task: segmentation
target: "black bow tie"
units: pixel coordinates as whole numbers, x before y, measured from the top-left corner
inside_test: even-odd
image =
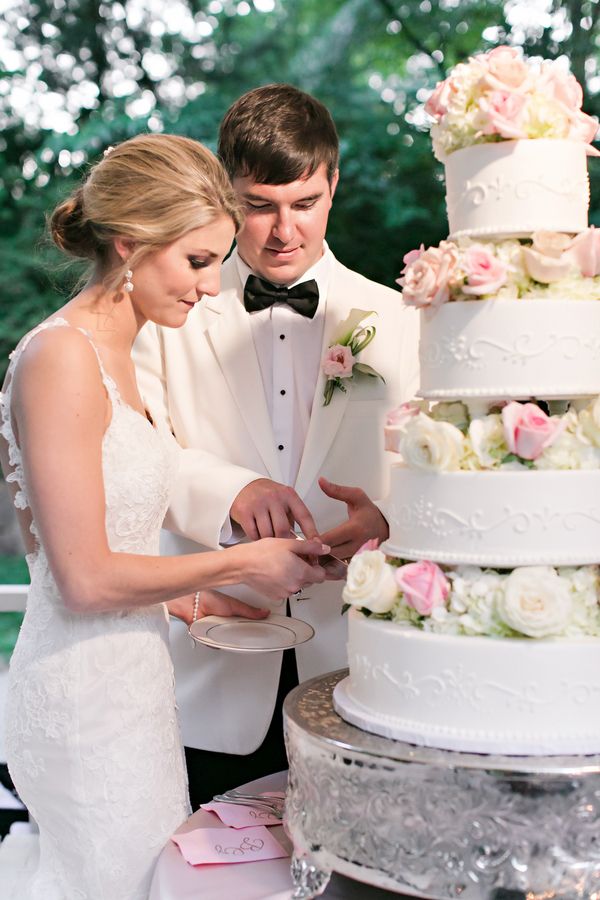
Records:
[[[249,313],[266,309],[278,302],[286,303],[298,313],[311,319],[314,317],[318,306],[319,294],[317,282],[313,279],[299,284],[291,288],[283,286],[277,286],[257,276],[250,275],[246,282],[244,290],[244,306]]]

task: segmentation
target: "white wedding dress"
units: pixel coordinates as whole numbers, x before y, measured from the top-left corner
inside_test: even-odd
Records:
[[[40,827],[40,861],[36,873],[18,895],[19,900],[147,900],[154,863],[169,837],[189,814],[185,769],[174,698],[173,672],[169,653],[167,612],[163,604],[110,613],[82,614],[67,611],[61,599],[33,522],[31,528],[38,547],[28,558],[31,582],[24,621],[10,665],[6,718],[6,745],[9,768],[19,794]],[[112,551],[158,555],[160,527],[168,504],[170,485],[175,472],[177,445],[170,434],[157,431],[148,420],[121,400],[115,382],[105,373],[98,356],[103,381],[112,406],[112,418],[103,438],[102,457],[106,504],[106,530]],[[8,478],[19,486],[15,505],[23,509],[29,506],[20,453],[10,424],[11,382],[1,396],[1,432],[8,444],[13,471]],[[72,325],[57,318],[30,331],[13,354],[9,371],[13,371],[25,346],[41,329]]]

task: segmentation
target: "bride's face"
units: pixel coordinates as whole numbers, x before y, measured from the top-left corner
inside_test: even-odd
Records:
[[[214,296],[219,293],[221,265],[231,246],[235,233],[233,222],[228,216],[222,216],[205,226],[191,230],[175,241],[149,254],[140,261],[133,271],[132,281],[134,286],[130,296],[138,316],[164,326],[179,327],[183,325],[189,312],[205,295]]]

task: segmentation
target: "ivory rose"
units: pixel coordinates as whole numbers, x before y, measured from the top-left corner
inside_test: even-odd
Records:
[[[532,247],[523,247],[523,258],[526,270],[530,277],[543,284],[549,284],[568,277],[575,264],[575,260],[565,252],[572,242],[568,236],[557,232],[540,232],[532,234]]]
[[[600,230],[592,226],[576,235],[571,241],[566,250],[564,256],[580,270],[582,275],[586,277],[594,277],[600,274]]]
[[[531,403],[521,404],[513,400],[503,408],[501,413],[506,443],[510,452],[524,459],[535,460],[541,455],[544,449],[553,443],[564,428],[564,423],[559,419],[554,419],[550,417],[536,405]]]
[[[499,466],[502,458],[506,455],[506,445],[501,416],[497,414],[491,414],[482,418],[473,419],[470,424],[468,433],[474,454],[480,467],[484,469],[491,469]]]
[[[429,248],[419,255],[417,259],[406,267],[403,276],[396,281],[403,287],[403,300],[409,305],[420,307],[430,306],[436,308],[449,299],[449,285],[454,275],[458,256],[458,248],[452,242],[442,241],[438,247]]]
[[[446,422],[437,422],[421,413],[408,424],[400,444],[400,451],[408,467],[431,471],[458,471],[464,450],[464,438],[462,432],[453,425]]]
[[[406,564],[397,568],[395,573],[397,585],[403,595],[405,602],[423,616],[429,616],[435,608],[443,606],[450,592],[450,583],[440,568],[434,562],[422,560],[417,562]]]
[[[550,284],[568,277],[573,265],[572,261],[566,256],[559,258],[545,255],[527,247],[523,247],[523,258],[527,274],[536,281],[543,284]]]
[[[466,283],[463,287],[463,291],[467,294],[480,295],[495,293],[507,281],[507,273],[506,266],[496,258],[491,250],[483,244],[473,244],[464,252],[462,263],[466,276]]]
[[[347,578],[343,593],[344,602],[356,608],[365,608],[374,613],[385,613],[390,611],[397,599],[397,587],[394,575],[394,569],[386,561],[384,553],[376,550],[367,550],[353,556],[348,566]]]
[[[561,232],[543,231],[537,231],[532,234],[532,245],[533,249],[546,256],[560,259],[566,249],[571,245],[572,241],[570,237]]]
[[[478,61],[484,63],[487,71],[484,79],[486,84],[495,89],[503,89],[507,88],[514,90],[523,86],[528,76],[528,68],[516,48],[504,46],[494,48],[488,53],[477,57]]]
[[[323,359],[322,366],[323,373],[328,377],[333,378],[338,377],[343,378],[351,376],[355,359],[349,347],[340,344],[336,344],[328,348],[328,349]]]
[[[562,633],[568,624],[571,615],[572,605],[568,581],[560,576],[551,566],[529,566],[514,569],[507,578],[504,587],[504,591],[498,602],[498,612],[504,622],[516,631],[533,638],[541,638]]]

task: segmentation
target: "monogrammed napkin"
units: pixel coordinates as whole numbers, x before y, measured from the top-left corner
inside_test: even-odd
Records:
[[[179,848],[186,861],[192,865],[198,865],[224,863],[240,863],[281,858],[290,855],[263,825],[239,830],[232,828],[199,828],[192,831],[174,835],[171,839]]]
[[[275,816],[266,810],[240,805],[216,801],[212,801],[201,805],[202,809],[216,814],[222,822],[228,826],[239,829],[258,825],[273,826],[282,824],[281,818]]]

